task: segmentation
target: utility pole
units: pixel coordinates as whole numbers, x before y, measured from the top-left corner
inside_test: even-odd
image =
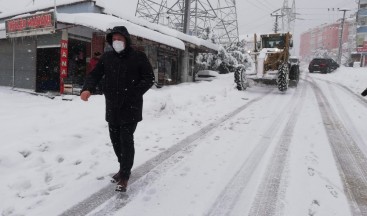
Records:
[[[349,9],[339,9],[339,11],[343,11],[343,17],[342,19],[339,37],[339,44],[338,57],[337,62],[338,60],[338,64],[341,64],[342,48],[342,42],[343,34],[344,24],[346,11],[349,11]]]
[[[135,16],[140,17],[154,23],[166,25],[168,19],[169,23],[168,27],[179,31],[184,32],[184,28],[192,35],[196,35],[199,37],[204,36],[204,32],[208,29],[213,30],[219,41],[223,45],[227,45],[238,42],[238,26],[237,17],[236,0],[159,0],[138,0]],[[191,20],[187,19],[185,23],[184,19],[190,14]],[[189,5],[191,2],[191,10],[184,5]]]
[[[184,18],[183,33],[188,34],[190,34],[190,18],[191,4],[191,0],[185,0],[184,11]]]
[[[275,12],[277,12],[281,10],[279,9],[275,11],[270,14],[271,16],[275,16],[274,31],[274,33],[277,33],[278,31],[278,17],[282,17],[284,16],[281,12],[281,14]]]

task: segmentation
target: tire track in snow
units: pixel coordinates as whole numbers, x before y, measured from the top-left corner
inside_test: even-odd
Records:
[[[282,132],[281,136],[276,146],[272,155],[272,159],[268,165],[264,176],[262,181],[258,188],[259,188],[256,196],[248,215],[255,216],[263,216],[276,215],[283,210],[282,202],[280,201],[284,195],[285,191],[284,172],[285,167],[288,160],[288,150],[291,144],[294,129],[298,119],[299,113],[302,107],[305,100],[307,84],[303,83],[302,87],[298,93],[295,97],[296,99],[292,101],[291,109],[291,113],[289,117],[286,125]]]
[[[341,115],[341,117],[344,122],[345,128],[348,128],[349,135],[352,137],[361,150],[363,150],[364,154],[367,155],[367,145],[363,140],[358,132],[355,125],[351,119],[350,120],[348,112],[345,109],[335,92],[333,87],[336,85],[337,87],[342,88],[343,91],[350,95],[351,94],[355,97],[353,98],[358,98],[358,100],[363,107],[364,105],[367,109],[367,103],[361,102],[361,97],[356,95],[352,91],[343,89],[347,88],[332,82],[326,82],[328,83],[328,87],[334,102],[335,102],[336,106],[336,107],[339,111]],[[364,101],[363,98],[362,101]]]
[[[350,89],[342,84],[318,78],[312,78],[315,80],[321,81],[327,83],[330,92],[334,102],[335,102],[337,108],[341,114],[342,119],[344,122],[345,128],[348,128],[348,131],[350,135],[354,140],[359,147],[364,153],[366,156],[367,154],[367,145],[363,140],[357,130],[352,120],[348,117],[349,115],[342,104],[339,99],[340,96],[337,95],[332,87],[336,87],[340,89],[351,96],[351,97],[356,99],[356,101],[360,102],[358,103],[366,108],[367,108],[367,100],[366,100],[359,95],[355,93]]]
[[[366,155],[364,155],[353,138],[349,135],[348,131],[338,118],[335,112],[320,88],[314,81],[310,82],[312,86],[317,99],[327,135],[329,139],[330,144],[343,184],[346,195],[353,215],[358,216],[363,216],[367,215],[367,160]]]
[[[363,98],[358,94],[357,94],[351,90],[351,89],[344,85],[339,83],[326,80],[325,80],[318,78],[313,78],[315,81],[315,79],[318,80],[325,82],[329,84],[333,84],[337,86],[342,89],[349,94],[354,98],[363,106],[367,108],[367,100]]]
[[[250,153],[248,158],[244,162],[241,167],[235,175],[220,194],[208,213],[206,214],[209,216],[216,216],[231,215],[231,212],[237,203],[239,198],[243,192],[264,155],[271,144],[271,138],[275,136],[280,129],[280,125],[288,118],[289,119],[284,129],[278,144],[278,153],[275,154],[277,161],[273,163],[276,167],[271,171],[272,175],[268,175],[265,182],[258,188],[263,187],[257,196],[256,200],[251,209],[251,212],[247,215],[274,215],[275,208],[273,208],[278,198],[274,195],[279,193],[266,194],[270,193],[269,187],[279,189],[281,174],[280,170],[283,170],[285,163],[284,157],[286,155],[291,136],[293,132],[294,125],[297,119],[297,115],[296,111],[300,109],[305,93],[305,84],[300,82],[302,88],[297,88],[295,93],[292,97],[287,109],[275,119],[265,133],[267,136],[260,139],[254,150]],[[289,114],[288,109],[291,113],[290,117],[287,117]],[[257,212],[260,214],[253,214],[252,212]],[[276,180],[276,182],[272,181],[270,180]]]
[[[188,151],[196,146],[194,142],[204,136],[224,122],[233,117],[247,108],[254,103],[259,101],[272,92],[274,90],[269,90],[265,94],[253,99],[230,113],[225,115],[219,119],[207,125],[198,131],[188,136],[165,151],[152,158],[133,170],[130,178],[128,191],[124,194],[114,192],[115,184],[110,184],[93,194],[89,197],[63,212],[60,216],[72,216],[76,215],[80,216],[89,214],[94,215],[110,215],[114,212],[125,206],[134,196],[138,192],[139,188],[143,187],[149,183],[145,181],[151,182],[154,178],[158,178],[162,171],[166,170],[169,163],[164,163],[177,153]],[[178,157],[172,158],[173,162],[176,163],[184,157]],[[142,179],[142,184],[141,182],[137,188],[134,183]],[[160,166],[161,164],[165,165],[160,169],[150,172],[154,169]],[[143,177],[149,175],[149,179],[143,179]]]

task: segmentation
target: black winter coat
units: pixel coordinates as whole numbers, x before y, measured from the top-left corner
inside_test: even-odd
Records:
[[[142,120],[143,99],[143,95],[154,83],[154,73],[147,57],[143,52],[133,50],[128,42],[124,52],[118,53],[114,51],[109,51],[103,54],[100,59],[95,68],[88,74],[82,91],[87,90],[93,92],[98,83],[102,79],[103,75],[105,80],[103,88],[106,101],[106,121],[112,124],[120,124],[125,123],[138,122]]]

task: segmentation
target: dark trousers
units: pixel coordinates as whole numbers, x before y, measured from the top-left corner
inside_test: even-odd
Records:
[[[134,160],[135,149],[134,148],[134,133],[137,127],[137,123],[125,123],[127,124],[117,125],[109,124],[109,129],[110,137],[115,153],[120,164],[120,177],[125,179],[129,179]]]

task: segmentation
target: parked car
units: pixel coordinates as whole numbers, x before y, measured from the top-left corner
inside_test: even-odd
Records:
[[[212,80],[217,78],[219,75],[220,74],[216,71],[210,70],[201,70],[197,72],[195,76],[195,81],[212,81]]]
[[[330,59],[331,63],[331,66],[332,70],[337,70],[335,69],[339,68],[340,65],[334,60],[332,59]]]
[[[323,73],[329,73],[339,67],[339,64],[332,59],[330,58],[314,58],[310,63],[308,68],[310,73],[312,73],[316,71],[319,71]]]

